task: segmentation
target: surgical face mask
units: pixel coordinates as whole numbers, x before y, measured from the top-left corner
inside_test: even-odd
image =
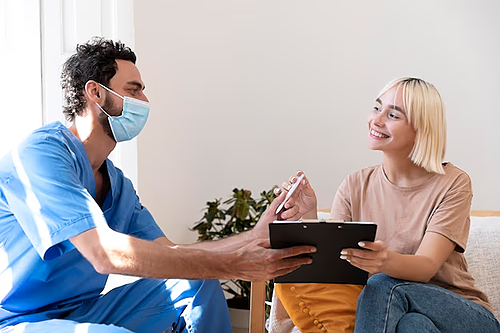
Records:
[[[110,116],[100,105],[96,103],[102,112],[106,115],[114,137],[116,142],[121,142],[131,140],[139,134],[146,124],[150,109],[150,103],[126,96],[122,96],[105,86],[99,83],[103,88],[123,99],[123,108],[121,116]]]

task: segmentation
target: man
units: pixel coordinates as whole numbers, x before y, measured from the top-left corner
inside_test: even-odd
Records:
[[[147,209],[141,205],[131,183],[107,158],[118,142],[128,140],[139,134],[149,115],[149,104],[144,92],[144,84],[135,63],[135,54],[123,44],[99,38],[94,39],[77,47],[77,52],[64,63],[61,79],[66,103],[63,111],[72,124],[69,130],[58,121],[37,130],[0,160],[0,327],[5,332],[231,332],[226,305],[218,279],[267,280],[287,273],[311,261],[304,258],[289,258],[315,250],[308,246],[277,250],[269,249],[267,224],[276,218],[293,219],[299,215],[292,198],[286,205],[287,210],[278,217],[273,213],[284,198],[284,192],[274,201],[253,230],[219,241],[177,246],[166,238]],[[148,278],[115,289],[104,295],[100,294],[110,273],[130,275]]]

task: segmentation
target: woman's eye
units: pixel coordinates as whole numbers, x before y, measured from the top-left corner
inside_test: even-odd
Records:
[[[399,119],[399,117],[394,113],[390,113],[389,116],[390,119]]]
[[[379,112],[382,110],[378,107],[376,106],[374,106],[373,109],[373,111],[378,113]]]

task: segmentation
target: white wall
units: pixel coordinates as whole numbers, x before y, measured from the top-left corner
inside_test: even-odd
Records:
[[[338,185],[349,172],[381,161],[380,153],[369,151],[365,146],[367,131],[366,119],[378,90],[390,79],[401,76],[419,76],[435,84],[446,101],[449,127],[447,159],[467,171],[472,178],[475,193],[473,209],[500,209],[500,140],[498,126],[500,119],[496,97],[500,91],[500,46],[498,42],[500,2],[495,0],[401,1],[259,0],[163,1],[135,0],[135,41],[139,67],[147,87],[146,92],[152,103],[152,112],[145,130],[138,138],[139,178],[143,203],[150,209],[170,238],[177,242],[193,241],[197,235],[187,229],[201,217],[206,200],[229,196],[233,187],[246,187],[257,193],[285,180],[299,168],[306,172],[316,190],[320,207],[329,207]]]
[[[86,42],[94,36],[101,36],[115,40],[120,40],[134,49],[133,0],[66,0],[62,1],[44,0],[28,0],[32,2],[41,2],[41,9],[38,14],[41,18],[41,33],[38,37],[42,42],[42,58],[41,63],[43,74],[38,83],[42,82],[43,92],[43,124],[58,120],[69,126],[62,113],[63,96],[60,84],[60,77],[63,63],[76,51],[76,46]],[[118,144],[109,157],[115,165],[121,168],[126,176],[130,178],[138,189],[137,178],[137,143],[134,139],[130,141]]]
[[[39,5],[38,1],[30,0],[0,0],[0,158],[11,148],[13,144],[38,127],[42,124],[42,100],[41,77],[40,30]]]
[[[22,139],[33,130],[40,126],[57,120],[65,122],[62,112],[62,93],[60,85],[60,76],[62,65],[75,51],[77,44],[85,42],[95,35],[122,41],[133,48],[134,44],[133,0],[66,0],[62,1],[44,0],[0,0],[0,132],[0,157],[13,147],[15,142]],[[128,142],[119,144],[110,156],[114,163],[121,168],[137,187],[137,143],[135,139]]]

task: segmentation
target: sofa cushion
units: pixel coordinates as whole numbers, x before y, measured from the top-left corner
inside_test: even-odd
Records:
[[[465,254],[469,270],[477,283],[477,288],[486,293],[494,309],[495,316],[500,319],[500,244],[500,217],[477,217],[471,216],[471,222],[470,233]]]
[[[274,292],[281,301],[284,308],[289,315],[295,325],[302,332],[315,332],[320,333],[325,331],[333,333],[352,333],[354,329],[355,314],[357,303],[357,299],[363,288],[359,285],[335,284],[301,283],[276,283]]]

